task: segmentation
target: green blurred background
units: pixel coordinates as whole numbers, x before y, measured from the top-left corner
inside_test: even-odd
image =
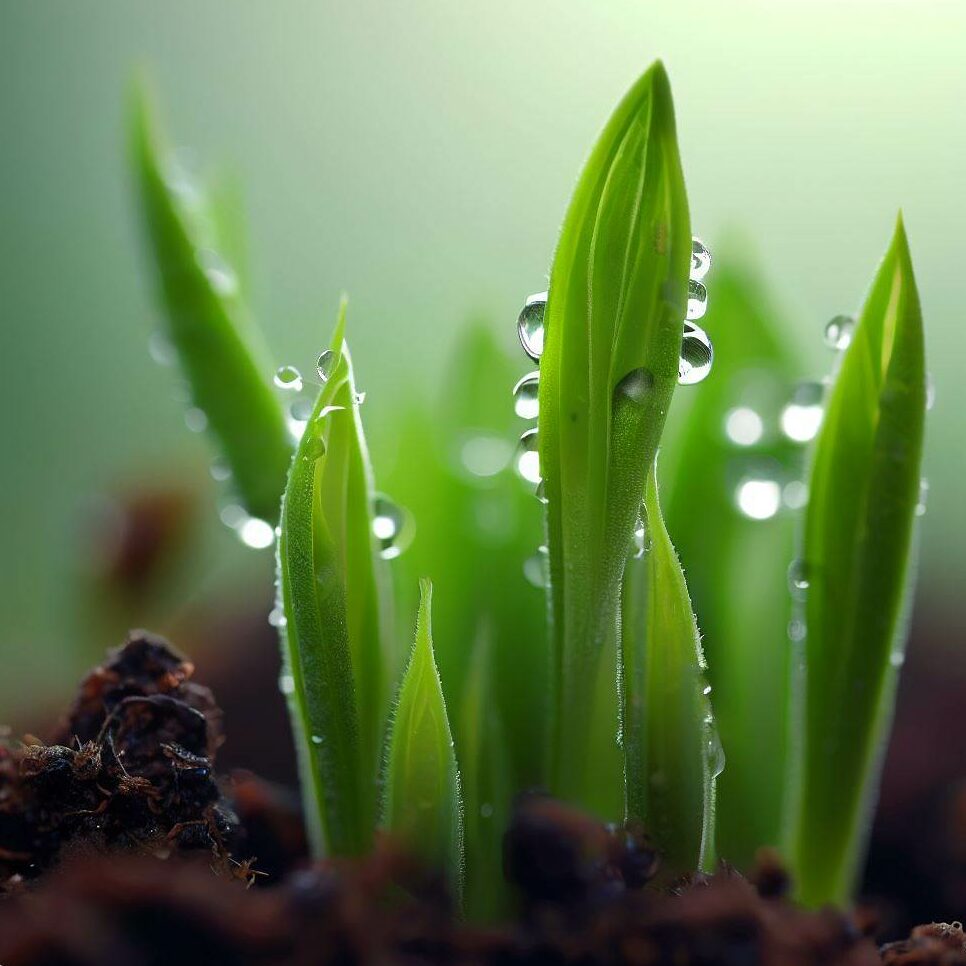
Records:
[[[966,517],[957,482],[966,470],[961,420],[966,388],[959,376],[966,354],[960,255],[966,212],[966,57],[966,4],[925,0],[765,0],[716,4],[577,0],[439,0],[323,2],[0,0],[0,293],[3,438],[0,669],[0,713],[36,703],[39,688],[62,687],[105,641],[86,616],[84,587],[101,541],[99,497],[129,487],[186,487],[200,498],[190,553],[191,573],[137,618],[167,626],[187,607],[246,581],[269,601],[272,554],[246,550],[214,521],[218,487],[209,477],[206,441],[186,432],[172,372],[152,364],[145,347],[156,316],[136,224],[125,154],[125,102],[133,70],[146,65],[157,84],[174,140],[227,170],[242,188],[250,235],[251,301],[278,360],[308,368],[329,332],[340,291],[350,292],[350,333],[377,470],[394,449],[387,423],[407,385],[440,383],[455,334],[472,313],[485,313],[511,342],[522,297],[543,287],[558,226],[582,160],[616,101],[652,58],[663,57],[672,76],[694,231],[710,243],[735,227],[750,239],[816,377],[831,365],[820,334],[828,317],[858,307],[901,205],[905,214],[921,288],[937,402],[930,416],[927,465],[931,489],[924,525],[920,599],[941,612],[955,607],[966,566]],[[714,273],[706,328],[714,338]]]

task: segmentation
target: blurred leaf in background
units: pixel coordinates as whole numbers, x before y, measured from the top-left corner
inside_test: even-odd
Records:
[[[684,566],[707,657],[714,710],[728,764],[717,785],[717,850],[721,858],[746,870],[758,846],[781,843],[783,795],[787,769],[792,664],[788,628],[792,613],[786,574],[795,554],[796,510],[803,504],[802,447],[783,430],[783,415],[793,396],[800,360],[788,338],[789,327],[753,268],[745,244],[733,237],[715,248],[710,307],[705,319],[716,350],[711,376],[676,399],[683,411],[672,414],[662,451],[663,492],[667,526]],[[818,428],[811,410],[812,423],[798,434],[806,436]]]

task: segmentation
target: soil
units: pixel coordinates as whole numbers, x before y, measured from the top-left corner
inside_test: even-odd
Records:
[[[754,875],[746,879],[727,869],[664,889],[652,884],[661,859],[642,829],[607,826],[539,793],[520,798],[504,841],[504,871],[519,900],[513,921],[484,927],[462,921],[439,878],[384,841],[365,860],[310,863],[296,805],[290,794],[245,772],[219,775],[214,764],[222,740],[221,713],[210,691],[192,680],[193,664],[160,639],[139,631],[83,680],[70,711],[46,742],[30,736],[0,745],[0,965],[5,966],[153,966],[157,964],[427,964],[638,964],[642,966],[728,964],[863,966],[881,964],[966,964],[966,935],[959,923],[919,926],[908,939],[879,948],[873,941],[874,921],[835,910],[803,911],[786,898],[789,882],[776,856],[763,852]]]

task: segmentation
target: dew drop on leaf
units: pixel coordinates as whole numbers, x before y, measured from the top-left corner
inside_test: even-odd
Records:
[[[210,474],[214,480],[221,482],[227,481],[232,476],[230,466],[224,458],[219,457],[214,460],[210,467]]]
[[[800,643],[806,638],[806,627],[805,622],[799,619],[794,619],[788,623],[787,634],[790,641],[794,643]]]
[[[208,248],[202,248],[197,251],[196,256],[197,261],[213,290],[218,294],[224,297],[228,297],[238,293],[238,279],[231,267],[218,252]]]
[[[337,354],[331,349],[325,349],[319,356],[317,362],[317,372],[321,380],[325,382],[330,378],[337,362]]]
[[[536,484],[541,481],[539,458],[537,429],[531,429],[522,434],[520,438],[519,449],[516,461],[516,468],[519,475],[529,482]]]
[[[536,419],[539,411],[538,399],[539,379],[539,371],[537,370],[522,377],[513,388],[514,410],[517,416],[524,419]]]
[[[301,374],[298,369],[293,366],[287,365],[278,368],[275,373],[274,378],[274,385],[281,389],[298,392],[302,390],[303,386],[303,380]]]
[[[547,547],[540,546],[535,553],[526,559],[523,565],[524,575],[530,584],[538,588],[546,588],[549,584],[549,560]]]
[[[372,510],[372,531],[377,543],[380,556],[387,560],[396,558],[407,549],[412,540],[414,525],[409,513],[384,495],[377,494],[374,498]]]
[[[711,254],[709,250],[700,239],[696,237],[692,237],[692,251],[690,273],[690,279],[696,281],[700,281],[706,276],[711,266]]]
[[[282,674],[279,679],[279,689],[282,694],[287,696],[293,694],[295,689],[294,677],[289,674]]]
[[[534,494],[538,501],[544,504],[548,504],[549,500],[546,494],[546,489],[545,482],[541,479],[537,485]]]
[[[692,385],[700,382],[707,377],[711,370],[713,362],[713,346],[707,334],[698,326],[685,322],[685,329],[682,341],[679,365],[678,382],[682,385]]]
[[[273,627],[280,628],[286,626],[287,622],[284,611],[281,607],[277,606],[270,611],[268,618],[268,623]]]
[[[705,315],[707,308],[708,293],[704,285],[701,282],[691,279],[688,284],[688,295],[686,319],[689,321],[695,321],[700,319]]]
[[[824,340],[829,347],[838,351],[844,351],[850,344],[852,340],[856,323],[853,317],[846,315],[836,315],[826,325],[824,331]]]
[[[808,590],[810,586],[810,582],[807,565],[804,560],[796,559],[790,564],[788,572],[788,582],[789,590],[793,599],[801,601],[805,599]]]
[[[155,331],[149,336],[148,345],[149,354],[152,360],[159,365],[168,366],[174,363],[176,356],[174,348],[169,338],[163,332]]]
[[[545,314],[548,292],[541,292],[529,296],[519,316],[517,325],[519,338],[522,346],[527,355],[534,361],[539,361],[544,347],[545,325]]]

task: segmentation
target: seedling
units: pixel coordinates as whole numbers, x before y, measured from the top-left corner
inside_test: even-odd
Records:
[[[232,521],[247,543],[277,544],[279,630],[309,827],[316,855],[359,855],[382,829],[446,876],[471,916],[497,916],[507,901],[499,861],[501,837],[515,794],[537,785],[610,821],[644,823],[662,851],[668,880],[727,860],[745,869],[761,844],[781,847],[806,902],[848,901],[858,869],[902,654],[926,398],[921,318],[902,222],[858,321],[835,319],[828,332],[841,360],[828,388],[801,383],[772,312],[737,258],[720,257],[716,284],[707,247],[693,239],[668,78],[658,62],[635,83],[604,129],[577,183],[551,267],[548,291],[527,298],[517,326],[523,349],[538,368],[521,376],[483,325],[468,330],[442,407],[416,395],[397,408],[395,433],[405,458],[383,476],[409,511],[376,490],[347,343],[345,303],[318,363],[317,392],[296,368],[267,366],[216,226],[222,223],[199,189],[173,169],[144,96],[134,110],[134,158],[147,234],[160,280],[167,331],[245,512]],[[662,437],[674,390],[681,383],[692,397]],[[708,281],[719,357],[699,323],[709,303]],[[410,644],[418,577],[435,582],[436,620],[429,581],[422,581],[414,646]],[[693,580],[697,619],[672,537]],[[659,499],[658,470],[666,473],[667,526]],[[416,543],[403,553],[415,519]]]

